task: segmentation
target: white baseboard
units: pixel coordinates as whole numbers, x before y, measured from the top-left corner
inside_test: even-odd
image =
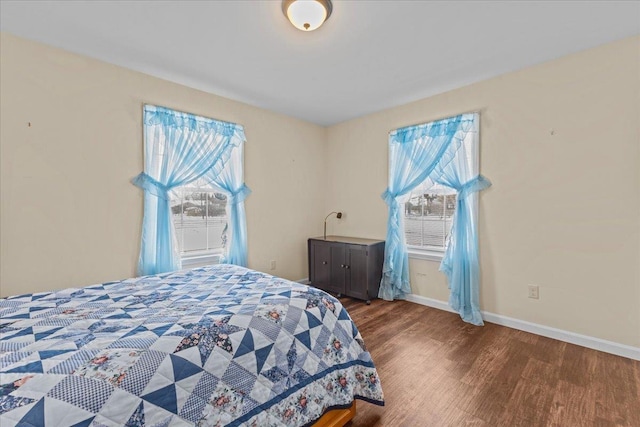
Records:
[[[455,311],[449,306],[447,302],[425,297],[419,295],[413,294],[406,295],[406,300],[415,303],[450,312],[455,313]]]
[[[309,278],[303,278],[305,279],[301,279],[296,281],[297,283],[306,284],[306,285],[310,284],[310,282]]]
[[[484,311],[481,311],[483,318],[488,322],[535,334],[604,352],[640,361],[640,348],[622,344],[555,328],[526,321]],[[412,294],[406,296],[407,301],[451,312],[455,312],[449,306],[447,302]]]

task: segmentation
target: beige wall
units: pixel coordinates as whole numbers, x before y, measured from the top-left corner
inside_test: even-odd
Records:
[[[0,296],[80,285],[133,276],[137,260],[142,212],[142,193],[128,181],[142,169],[141,103],[152,103],[243,124],[248,138],[245,155],[246,181],[254,192],[247,200],[250,267],[267,272],[270,259],[277,260],[276,274],[293,279],[307,278],[305,238],[322,233],[322,218],[331,210],[344,210],[344,219],[329,221],[329,233],[378,238],[385,238],[387,210],[379,195],[387,185],[387,134],[390,129],[474,110],[481,110],[481,170],[495,185],[480,196],[481,303],[483,310],[634,346],[640,346],[640,47],[640,37],[628,39],[324,129],[317,126],[81,56],[2,34],[0,68],[1,245],[0,262]],[[448,300],[448,289],[436,262],[411,260],[412,292],[425,297]],[[527,284],[540,285],[540,300],[527,299]]]
[[[326,129],[318,126],[50,47],[2,33],[1,38],[0,82],[1,202],[0,296],[82,285],[134,276],[137,263],[142,216],[142,192],[128,181],[143,168],[141,113],[142,103],[152,103],[245,125],[247,140],[245,151],[245,179],[253,193],[246,202],[249,237],[249,266],[267,272],[270,260],[277,260],[275,274],[293,279],[307,278],[306,238],[321,234],[325,202],[324,198],[325,150]]]
[[[491,312],[633,346],[640,346],[640,37],[635,37],[478,83],[453,91],[333,126],[328,133],[327,208],[345,210],[345,219],[334,226],[334,233],[377,238],[385,238],[387,211],[380,195],[387,185],[387,134],[391,129],[475,110],[481,110],[481,170],[494,184],[480,196],[481,309]],[[413,292],[419,295],[446,301],[449,297],[445,279],[438,271],[436,262],[411,260],[411,281]],[[540,300],[527,299],[527,284],[540,285]]]

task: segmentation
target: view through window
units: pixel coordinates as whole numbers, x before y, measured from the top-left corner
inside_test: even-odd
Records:
[[[176,188],[172,191],[171,204],[172,216],[175,228],[178,246],[183,257],[193,255],[222,253],[226,237],[224,233],[227,223],[226,207],[227,197],[201,179],[184,186]]]
[[[424,183],[412,191],[409,199],[405,204],[405,233],[407,245],[411,247],[427,248],[441,250],[445,248],[450,233],[456,200],[455,191],[443,186]]]

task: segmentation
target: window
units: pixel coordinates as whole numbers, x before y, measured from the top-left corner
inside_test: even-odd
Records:
[[[405,235],[409,256],[416,258],[441,260],[448,244],[456,205],[456,191],[448,187],[435,183],[430,178],[419,185],[409,194],[409,199],[405,202],[404,209]],[[462,161],[468,163],[468,170],[478,172],[478,152],[477,147],[478,135],[477,131],[471,131],[466,134],[463,144]]]
[[[218,262],[247,266],[246,222],[244,210],[244,200],[251,192],[244,182],[243,163],[243,153],[245,140],[244,129],[241,125],[212,119],[153,105],[145,105],[143,118],[144,130],[144,171],[132,179],[132,183],[145,191],[144,212],[138,270],[139,275],[150,275],[173,271],[183,266],[201,265]],[[232,203],[227,219],[225,211],[227,201],[222,194],[227,194]]]
[[[226,208],[227,200],[226,196],[203,180],[199,179],[185,186],[176,188],[171,193],[171,208],[177,244],[182,260],[183,266],[193,266],[218,262],[226,242],[226,235],[227,221]]]

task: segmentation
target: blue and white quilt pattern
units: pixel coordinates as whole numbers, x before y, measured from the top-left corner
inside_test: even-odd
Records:
[[[167,274],[150,276],[55,292],[30,294],[0,299],[0,426],[11,426],[294,426],[310,425],[329,408],[347,407],[356,398],[383,405],[383,395],[376,369],[356,327],[338,300],[317,289],[233,265],[219,265]]]

